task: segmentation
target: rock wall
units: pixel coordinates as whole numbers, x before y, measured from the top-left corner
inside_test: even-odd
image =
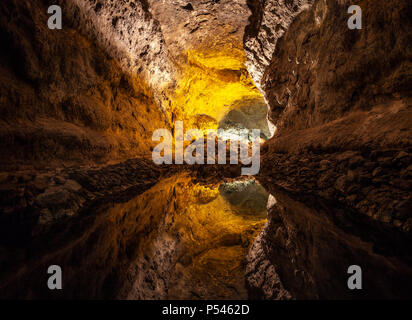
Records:
[[[247,0],[247,4],[251,12],[249,19],[249,24],[246,26],[243,41],[243,45],[247,60],[245,64],[255,84],[263,94],[266,103],[268,103],[265,96],[265,92],[263,89],[263,76],[272,59],[272,57],[278,41],[284,34],[295,17],[301,12],[309,8],[314,0]],[[270,137],[274,135],[277,129],[272,120],[269,116],[270,112],[270,108],[268,104],[268,114],[267,121],[270,132]]]
[[[163,0],[148,0],[149,9],[154,18],[158,20],[170,55],[179,62],[183,62],[185,52],[189,50],[195,50],[204,48],[218,50],[218,46],[224,46],[229,43],[237,47],[241,47],[245,27],[250,13],[246,4],[246,0],[194,0],[190,1],[182,0],[173,1]]]
[[[161,90],[166,88],[172,84],[174,68],[169,58],[161,28],[159,22],[152,17],[148,2],[144,0],[132,1],[123,1],[74,0],[70,1],[61,1],[62,8],[67,16],[71,20],[73,27],[87,34],[111,56],[117,59],[125,72],[137,74],[146,81],[157,94],[161,94]]]
[[[410,193],[412,187],[411,154],[401,149],[386,149],[369,152],[347,151],[331,151],[327,153],[308,151],[297,154],[279,153],[263,153],[263,161],[260,176],[270,184],[275,184],[293,194],[312,194],[328,200],[337,205],[344,205],[351,214],[360,213],[382,222],[391,224],[405,232],[411,232],[412,228],[411,208],[412,204]]]
[[[242,101],[251,101],[250,108],[261,106],[264,102],[248,73],[244,64],[246,60],[242,40],[249,13],[245,0],[229,1],[107,1],[85,0],[56,1],[63,9],[63,30],[48,30],[47,2],[39,0],[28,3],[8,0],[2,3],[2,38],[7,45],[0,58],[2,73],[0,89],[2,96],[0,102],[3,113],[0,134],[3,150],[0,163],[9,169],[17,169],[23,165],[36,166],[104,162],[139,156],[150,156],[152,131],[159,128],[172,128],[175,120],[184,120],[188,128],[216,129],[223,118]]]
[[[248,70],[257,86],[262,90],[262,78],[266,69],[272,60],[272,56],[275,50],[278,41],[284,34],[295,17],[304,10],[308,9],[314,0],[248,0],[247,3],[252,13],[249,19],[249,23],[245,30],[244,39],[244,48],[246,53]]]
[[[411,231],[411,204],[409,195],[412,183],[411,176],[412,106],[410,89],[412,52],[408,43],[411,33],[411,6],[409,1],[389,1],[383,2],[366,0],[356,3],[362,8],[363,28],[359,30],[350,30],[347,25],[349,1],[319,0],[296,8],[306,8],[298,14],[284,18],[288,23],[287,30],[279,29],[284,36],[273,38],[266,24],[276,25],[266,9],[271,2],[263,1],[251,2],[251,8],[258,14],[251,18],[245,37],[245,49],[251,62],[256,70],[263,70],[260,87],[269,106],[269,120],[278,127],[275,136],[267,143],[262,151],[262,176],[271,177],[273,182],[291,191],[311,193],[341,204],[379,220],[393,224],[407,232]],[[257,48],[271,48],[266,54]],[[277,12],[287,12],[278,7]]]
[[[79,170],[71,172],[71,179],[75,179],[83,186],[70,192],[78,194],[73,203],[83,197],[99,197],[99,193],[104,197],[81,211],[81,215],[64,217],[45,232],[27,232],[24,237],[8,224],[9,232],[0,232],[0,243],[3,253],[0,257],[0,298],[116,299],[247,299],[244,277],[245,257],[249,247],[266,220],[265,202],[267,194],[252,181],[247,185],[252,188],[252,195],[247,199],[239,186],[232,186],[229,192],[220,192],[218,179],[211,183],[198,183],[188,174],[180,173],[167,178],[151,162],[131,161],[126,163],[88,172]],[[47,273],[43,272],[50,264],[58,264],[65,273],[65,288],[58,293],[49,290],[44,284],[47,280]],[[44,205],[49,200],[53,203],[52,192],[59,189],[61,195],[66,188],[66,200],[69,185],[74,186],[74,182],[63,182],[65,177],[60,178],[65,185],[52,185],[46,195],[41,196]],[[68,205],[67,201],[55,201],[54,208],[63,211],[62,205]],[[259,212],[249,205],[251,200],[259,205]],[[117,195],[108,193],[106,188],[109,184]],[[120,173],[127,170],[128,182]],[[3,247],[6,240],[13,245]],[[231,197],[232,202],[226,201],[224,197]],[[166,168],[167,172],[171,174],[172,168]],[[160,180],[151,189],[147,188]]]
[[[246,0],[225,0],[217,1],[211,0],[203,1],[199,0],[185,1],[149,0],[150,10],[154,18],[158,20],[168,49],[169,55],[177,67],[176,78],[176,86],[170,94],[171,102],[169,110],[170,122],[177,120],[183,120],[188,128],[211,129],[217,129],[219,122],[241,101],[250,101],[250,108],[264,104],[263,98],[255,86],[245,66],[246,58],[242,42],[245,27],[250,13],[246,4]]]
[[[268,209],[269,221],[249,251],[246,277],[250,297],[257,299],[316,299],[344,297],[352,299],[396,297],[408,296],[410,266],[408,245],[412,227],[412,204],[410,194],[412,186],[412,155],[411,51],[409,44],[412,30],[410,17],[412,13],[410,1],[380,1],[366,0],[356,2],[362,9],[363,30],[351,30],[347,27],[349,0],[283,1],[248,1],[253,13],[245,34],[244,44],[250,73],[262,91],[269,106],[269,119],[277,128],[276,134],[263,146],[261,171],[258,179],[274,196]],[[368,288],[358,295],[347,290],[345,275],[347,265],[358,264],[368,270]],[[381,257],[380,252],[390,253],[390,258]],[[291,11],[288,3],[296,6]]]
[[[349,2],[332,0],[324,1],[262,1],[248,1],[252,13],[245,31],[244,46],[248,59],[247,64],[252,77],[263,93],[270,107],[269,119],[281,131],[294,131],[324,124],[343,117],[354,111],[366,111],[381,105],[388,109],[398,109],[391,113],[407,112],[398,117],[409,115],[410,95],[408,88],[411,67],[410,60],[412,52],[407,45],[411,30],[409,15],[412,9],[408,1],[396,1],[381,3],[370,0],[357,3],[363,8],[363,30],[350,30],[347,26]],[[405,139],[395,140],[395,136],[405,136],[404,128],[399,127],[395,124],[396,133],[385,144],[402,144]],[[410,131],[406,137],[410,139]],[[388,14],[388,7],[392,13]]]
[[[105,162],[139,156],[150,156],[152,130],[165,126],[166,119],[160,110],[156,91],[159,82],[168,80],[166,59],[162,47],[162,40],[158,25],[150,15],[144,1],[122,3],[123,8],[118,1],[103,2],[89,1],[62,1],[63,17],[63,30],[49,30],[47,26],[47,4],[41,0],[27,2],[11,0],[1,2],[1,39],[3,46],[0,56],[1,127],[0,131],[1,151],[0,163],[3,168],[16,169],[26,164],[36,167],[53,166],[63,163]]]
[[[312,8],[299,15],[279,42],[262,80],[262,86],[271,109],[270,117],[280,131],[304,129],[321,125],[348,115],[351,111],[370,110],[374,107],[384,104],[389,108],[395,104],[402,105],[398,109],[404,109],[410,105],[411,58],[412,52],[408,44],[411,33],[411,24],[410,19],[411,7],[409,1],[384,1],[364,0],[357,3],[362,9],[363,30],[350,30],[347,25],[348,16],[347,11],[348,5],[341,1],[330,0],[326,1],[314,1]]]

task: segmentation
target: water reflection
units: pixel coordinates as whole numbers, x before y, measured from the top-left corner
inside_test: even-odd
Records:
[[[270,192],[270,198],[263,187],[254,180],[229,181],[204,184],[195,181],[189,175],[180,174],[161,181],[149,190],[125,202],[100,204],[53,228],[48,234],[35,237],[20,247],[0,247],[0,296],[4,298],[51,298],[170,299],[278,299],[383,298],[408,297],[412,288],[411,251],[410,235],[404,234],[364,217],[308,197],[290,196],[268,184],[261,182]],[[353,263],[363,267],[364,289],[356,292],[347,289],[347,267]],[[63,290],[51,291],[47,288],[47,267],[53,264],[61,265],[63,272]]]
[[[195,183],[190,176],[181,174],[162,181],[146,192],[124,203],[108,204],[91,209],[82,217],[67,222],[42,239],[36,238],[25,248],[20,248],[17,255],[11,251],[5,252],[10,262],[0,282],[0,294],[8,297],[75,298],[181,299],[244,299],[248,297],[244,277],[247,253],[254,239],[263,227],[267,217],[265,209],[268,195],[262,187],[253,181],[207,184]],[[47,290],[47,266],[53,264],[61,265],[64,276],[64,290],[53,292]]]
[[[247,278],[251,298],[264,299],[363,299],[378,298],[382,299],[409,298],[412,287],[412,260],[411,236],[387,225],[374,221],[370,218],[337,206],[331,205],[305,195],[296,195],[292,196],[277,189],[271,183],[266,186],[271,193],[268,205],[268,222],[251,249],[248,256]],[[362,270],[362,290],[349,290],[347,284],[349,276],[348,271],[349,265],[359,265]]]
[[[253,179],[238,181],[223,183],[219,186],[219,191],[221,195],[230,205],[233,213],[246,216],[259,216],[263,218],[267,218],[267,211],[266,207],[268,198],[268,193],[260,184]]]

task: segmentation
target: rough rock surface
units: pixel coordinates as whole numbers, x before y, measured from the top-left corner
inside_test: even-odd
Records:
[[[100,201],[78,216],[64,219],[45,232],[30,235],[28,239],[21,238],[11,246],[4,246],[0,241],[0,251],[9,251],[8,260],[4,254],[0,255],[0,297],[5,298],[81,298],[160,299],[246,299],[247,295],[244,278],[246,252],[266,220],[266,212],[261,210],[258,214],[251,208],[237,211],[238,206],[223,199],[218,189],[219,181],[204,183],[195,182],[190,174],[180,173],[171,177],[162,177],[160,182],[148,190],[140,188],[137,196],[125,191],[125,196],[113,203],[109,197],[104,204]],[[46,273],[40,271],[50,264],[59,264],[64,271],[65,287],[59,292],[49,290],[44,284]],[[267,192],[253,183],[247,183],[260,195]],[[106,173],[111,170],[122,171],[134,164],[130,163],[126,167],[105,169]],[[265,197],[260,196],[263,205],[267,202]],[[238,196],[243,199],[242,189]]]
[[[272,56],[275,50],[278,41],[284,34],[295,17],[304,10],[308,9],[314,0],[248,0],[247,3],[252,13],[249,19],[249,25],[245,28],[244,43],[244,47],[247,58],[247,66],[250,74],[258,87],[262,89],[262,78],[268,66],[272,60]]]
[[[4,45],[0,54],[0,66],[1,70],[0,93],[1,127],[0,131],[1,151],[0,164],[4,167],[11,167],[26,163],[36,166],[53,165],[63,162],[106,162],[113,159],[125,159],[135,156],[150,155],[151,135],[154,129],[165,126],[165,119],[159,108],[152,90],[146,79],[126,71],[124,67],[128,60],[119,55],[109,55],[110,49],[101,46],[107,45],[107,39],[102,36],[103,31],[85,20],[83,10],[74,10],[72,21],[69,12],[71,1],[63,2],[64,26],[62,30],[49,30],[47,26],[47,7],[43,2],[6,0],[0,3],[1,19],[1,38]],[[147,11],[136,7],[132,17],[137,26],[140,18],[146,27],[144,37],[147,46],[156,39],[158,29]],[[162,65],[164,59],[160,56],[156,58],[154,53],[145,58],[143,53],[144,41],[134,39],[128,50],[141,50],[133,53],[138,55],[142,53],[139,63],[153,63],[160,59]],[[121,30],[111,30],[114,39],[120,39]],[[79,31],[82,24],[87,24],[89,28]],[[137,65],[130,65],[131,69],[136,69]],[[115,44],[124,44],[124,39]],[[161,41],[158,35],[159,46]]]
[[[261,80],[261,86],[269,106],[269,119],[278,127],[275,136],[269,140],[263,155],[263,175],[271,176],[273,182],[299,192],[310,192],[339,202],[382,221],[391,223],[409,232],[410,228],[412,207],[410,202],[411,178],[408,173],[411,162],[410,154],[412,137],[412,106],[410,92],[412,52],[408,43],[412,29],[410,20],[411,8],[409,1],[361,1],[357,4],[363,9],[363,30],[350,30],[347,26],[347,1],[313,1],[312,6],[298,14],[282,37],[278,41]],[[251,20],[245,39],[251,39],[257,43],[261,42],[257,26],[265,23]],[[256,10],[263,10],[265,1],[255,3]],[[259,52],[254,59],[258,61],[263,54]],[[251,46],[245,41],[246,51]],[[264,40],[271,42],[265,35]],[[389,15],[387,8],[392,8]]]
[[[173,80],[174,65],[170,62],[160,26],[157,20],[153,18],[149,10],[149,4],[146,0],[130,1],[120,1],[112,0],[108,1],[90,0],[74,0],[70,1],[61,1],[62,7],[67,17],[72,20],[73,27],[84,32],[94,39],[98,45],[104,49],[111,56],[117,59],[125,72],[140,75],[159,95],[162,88],[170,85]]]
[[[244,65],[245,56],[242,45],[243,34],[249,12],[245,1],[193,1],[189,3],[164,1],[109,1],[81,0],[59,1],[63,12],[63,30],[51,30],[47,29],[47,5],[41,1],[26,2],[7,0],[1,3],[1,36],[6,47],[1,53],[0,60],[2,75],[0,84],[2,119],[0,138],[2,145],[1,165],[8,166],[27,164],[56,166],[62,163],[101,162],[125,159],[135,156],[148,156],[153,145],[149,138],[155,129],[173,127],[173,121],[190,119],[188,125],[204,126],[204,117],[217,124],[236,102],[248,98],[263,104],[262,97],[254,85]]]
[[[2,239],[13,239],[18,232],[22,232],[21,237],[25,238],[34,232],[39,232],[52,226],[68,217],[76,216],[82,209],[86,209],[95,203],[101,203],[126,196],[140,193],[154,184],[166,171],[172,173],[174,168],[168,168],[157,166],[148,160],[136,159],[112,165],[96,167],[87,166],[75,168],[35,171],[27,170],[1,174],[1,200],[0,204],[1,212]]]
[[[249,12],[245,0],[194,0],[190,1],[182,0],[175,1],[161,0],[149,0],[150,10],[154,18],[158,19],[168,49],[170,54],[175,59],[181,59],[185,51],[194,49],[205,48],[213,44],[213,46],[231,41],[235,41],[241,44]]]
[[[136,158],[109,165],[89,165],[74,167],[37,170],[29,169],[0,173],[0,189],[2,197],[0,199],[0,219],[1,233],[5,240],[14,238],[18,232],[22,232],[21,237],[26,238],[32,233],[37,233],[46,230],[69,217],[75,217],[92,206],[110,201],[117,201],[141,193],[159,181],[160,177],[166,177],[178,172],[190,172],[195,180],[205,183],[219,179],[240,177],[241,173],[241,165],[155,165],[152,160]],[[230,160],[230,153],[227,151],[227,164]]]
[[[346,285],[346,265],[360,263],[372,271],[365,276],[369,283],[367,297],[409,297],[411,285],[410,257],[412,168],[411,46],[411,6],[409,0],[362,0],[364,29],[348,30],[347,0],[194,0],[190,1],[144,0],[62,0],[64,30],[48,30],[46,1],[3,0],[0,4],[0,38],[4,47],[0,53],[0,228],[1,252],[8,251],[8,255],[0,255],[1,296],[32,298],[38,293],[23,290],[17,283],[43,284],[45,279],[33,276],[58,258],[69,267],[67,277],[73,279],[72,288],[64,293],[69,297],[160,298],[246,297],[272,299],[362,297],[349,294]],[[173,121],[184,120],[201,128],[262,125],[265,136],[272,135],[274,129],[263,126],[264,118],[254,111],[263,109],[264,101],[251,78],[263,93],[269,108],[269,118],[277,127],[276,135],[263,146],[260,180],[271,193],[268,223],[249,250],[251,241],[263,224],[235,216],[243,212],[222,205],[206,206],[219,198],[190,182],[180,180],[158,185],[144,193],[160,179],[188,166],[157,167],[148,159],[153,147],[152,132],[159,128],[173,128]],[[197,166],[190,167],[190,173],[197,182],[207,183],[219,177],[240,175],[240,166]],[[212,277],[198,286],[200,273],[215,270],[219,281]],[[198,201],[185,216],[188,193]],[[101,273],[89,278],[87,270],[102,267]],[[32,269],[26,268],[26,257],[32,258]],[[195,230],[203,232],[209,242],[204,242]],[[51,291],[46,289],[37,296],[49,297]],[[17,272],[8,257],[18,262]],[[43,259],[35,260],[32,251]]]
[[[338,203],[356,212],[362,213],[382,222],[389,223],[406,232],[410,232],[412,228],[412,221],[411,212],[412,204],[410,193],[412,187],[411,164],[412,158],[411,153],[400,149],[388,149],[379,151],[363,152],[353,151],[324,153],[310,152],[295,154],[279,153],[263,154],[264,161],[260,174],[261,179],[269,184],[276,184],[292,193],[299,194],[313,194],[333,202]]]
[[[243,48],[243,36],[248,17],[250,13],[246,4],[246,0],[206,0],[185,1],[149,0],[150,12],[159,22],[171,60],[176,64],[176,88],[164,93],[172,99],[168,113],[171,124],[177,120],[182,120],[188,128],[211,129],[217,129],[218,123],[232,110],[236,108],[238,104],[250,102],[249,108],[255,108],[259,112],[259,105],[264,104],[262,96],[255,86],[245,66],[246,57]]]
[[[410,101],[411,63],[412,51],[408,45],[412,28],[410,18],[411,10],[410,1],[388,1],[382,2],[370,0],[359,1],[358,5],[362,8],[363,30],[350,30],[347,26],[348,15],[346,5],[334,0],[316,1],[310,9],[303,12],[295,20],[280,41],[262,80],[262,85],[271,110],[270,117],[280,131],[304,129],[320,125],[340,118],[356,110],[369,110],[378,105],[394,103],[401,100],[410,107]]]

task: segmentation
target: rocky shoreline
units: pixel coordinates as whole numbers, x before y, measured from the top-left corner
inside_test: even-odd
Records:
[[[291,154],[271,153],[269,161],[265,161],[265,155],[263,155],[263,163],[259,177],[265,183],[277,185],[293,194],[311,194],[327,200],[337,202],[354,211],[371,217],[376,220],[393,225],[405,232],[410,232],[412,227],[412,219],[409,214],[412,210],[412,200],[410,194],[412,187],[412,159],[411,150],[395,149],[387,149],[368,152],[353,151],[322,153],[321,154],[308,151],[300,154]]]
[[[110,201],[124,201],[145,191],[154,185],[162,178],[184,171],[189,171],[200,181],[221,179],[225,177],[232,178],[240,176],[240,165],[210,165],[206,166],[198,165],[191,166],[187,165],[155,165],[152,160],[138,158],[110,165],[72,167],[66,168],[58,168],[46,170],[25,170],[0,173],[1,182],[0,221],[3,237],[12,239],[16,236],[14,232],[22,232],[29,236],[33,232],[39,232],[64,219],[73,217],[94,204],[100,204]]]
[[[132,159],[118,164],[98,167],[62,168],[46,171],[24,171],[2,174],[1,194],[2,194],[0,205],[2,212],[0,216],[3,236],[13,237],[13,233],[17,231],[38,230],[51,225],[55,222],[75,215],[82,209],[86,208],[96,202],[101,203],[114,199],[120,199],[124,196],[142,193],[156,183],[165,172],[165,168],[156,166],[151,161],[143,159]]]

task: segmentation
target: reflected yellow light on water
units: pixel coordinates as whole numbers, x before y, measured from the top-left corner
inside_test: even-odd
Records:
[[[210,185],[202,185],[193,181],[188,175],[182,174],[166,179],[127,204],[119,205],[115,211],[118,216],[120,207],[127,208],[127,220],[141,230],[148,230],[139,242],[139,258],[136,263],[140,265],[139,261],[156,265],[167,271],[168,276],[167,285],[169,291],[167,297],[171,299],[194,298],[198,297],[209,298],[247,298],[247,293],[244,285],[245,261],[247,253],[253,241],[266,222],[266,211],[262,214],[261,210],[255,213],[253,209],[255,205],[237,203],[230,186],[225,189],[226,199],[222,194],[218,184]],[[265,208],[267,199],[260,195],[263,202],[261,207]],[[167,261],[161,259],[163,255],[171,256]],[[246,193],[242,193],[240,198],[245,198]],[[136,282],[135,287],[144,285]],[[257,198],[252,195],[251,199]]]

